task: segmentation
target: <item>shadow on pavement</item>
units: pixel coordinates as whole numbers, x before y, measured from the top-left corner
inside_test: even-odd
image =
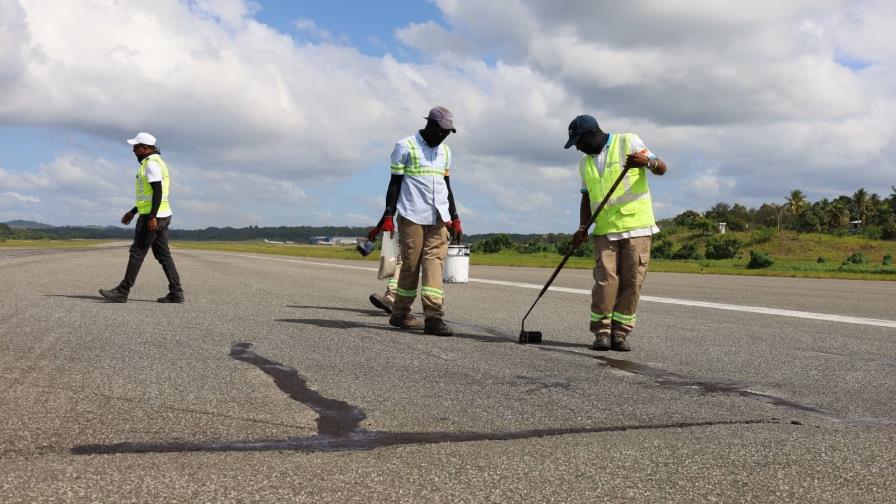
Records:
[[[344,320],[310,318],[306,319],[275,319],[275,321],[310,325],[322,328],[333,329],[348,329],[361,328],[377,330],[386,330],[396,332],[413,332],[422,333],[422,331],[407,331],[389,326],[385,314],[379,311],[339,307],[286,305],[287,307],[296,308],[321,309],[352,312],[370,315],[382,316],[384,323],[380,325],[354,321]],[[504,333],[499,330],[446,320],[456,330],[452,338],[466,339],[484,343],[517,343],[517,337],[508,333]],[[545,340],[537,346],[568,348],[580,348],[591,349],[590,344]],[[478,334],[463,332],[461,328],[469,328],[483,332],[487,334]]]
[[[45,297],[62,297],[66,298],[75,299],[89,300],[97,302],[115,304],[121,304],[119,303],[114,303],[99,295],[79,295],[71,294],[73,295],[63,294],[46,294]],[[129,298],[127,302],[156,302],[155,300],[137,299]]]
[[[349,312],[350,313],[356,313],[364,315],[375,316],[379,317],[382,316],[389,316],[382,310],[341,307],[320,306],[302,305],[285,305],[286,308],[314,309]]]

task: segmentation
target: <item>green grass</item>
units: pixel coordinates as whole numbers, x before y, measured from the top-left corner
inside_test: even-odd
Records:
[[[375,261],[379,259],[378,250],[366,257],[361,256],[354,246],[339,246],[284,244],[270,244],[263,242],[252,241],[238,242],[200,242],[176,241],[171,243],[173,248],[251,253],[257,253],[288,256],[336,259],[364,260]]]
[[[788,277],[827,278],[896,281],[896,265],[884,266],[880,263],[885,254],[896,254],[896,242],[871,240],[860,237],[836,237],[828,235],[781,232],[766,243],[750,244],[751,233],[731,233],[746,244],[741,249],[742,258],[737,259],[680,261],[651,259],[650,272],[660,272]],[[352,247],[293,244],[271,244],[255,241],[233,242],[195,242],[177,241],[172,243],[173,248],[241,252],[330,259],[378,261],[378,250],[364,258]],[[473,253],[470,264],[477,265],[555,268],[563,257],[553,252],[526,254],[506,250],[495,254]],[[110,243],[110,240],[10,240],[0,242],[0,247],[39,248],[80,248]],[[754,270],[746,269],[750,249],[768,252],[775,262],[770,268]],[[576,269],[592,269],[594,260],[589,257],[572,257],[565,267]],[[843,266],[842,263],[851,253],[862,251],[870,259],[868,264]],[[827,263],[816,263],[818,256],[826,257]],[[685,237],[672,236],[677,241]]]
[[[0,247],[13,248],[84,248],[111,243],[115,240],[94,240],[79,239],[75,240],[0,240]]]

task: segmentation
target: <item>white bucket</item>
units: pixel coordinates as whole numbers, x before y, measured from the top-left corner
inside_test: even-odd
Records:
[[[471,247],[467,245],[450,244],[448,248],[448,252],[445,261],[443,271],[443,281],[446,283],[467,283],[469,278],[469,264]]]

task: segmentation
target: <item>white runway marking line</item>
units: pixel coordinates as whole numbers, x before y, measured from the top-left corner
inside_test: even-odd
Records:
[[[641,296],[641,301],[732,311],[799,318],[861,325],[896,328],[896,321],[810,312],[763,307],[759,306],[738,305],[661,297],[647,296]],[[243,257],[296,263],[339,268],[369,271],[377,271],[377,268],[348,265],[343,265],[313,261],[286,259],[238,254],[231,254]],[[469,282],[475,282],[503,286],[540,290],[543,285],[484,279],[470,278]],[[591,294],[591,290],[560,287],[550,287],[550,291],[587,295]]]

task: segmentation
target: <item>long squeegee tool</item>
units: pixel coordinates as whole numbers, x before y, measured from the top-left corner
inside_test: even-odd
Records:
[[[576,249],[570,246],[570,248],[552,274],[523,318],[518,342],[521,344],[537,344],[542,342],[542,331],[525,331],[525,324],[526,319],[540,299],[548,289],[555,279],[560,271]],[[589,227],[594,222],[622,180],[627,174],[630,167],[626,165],[605,196],[591,216],[586,227]]]

